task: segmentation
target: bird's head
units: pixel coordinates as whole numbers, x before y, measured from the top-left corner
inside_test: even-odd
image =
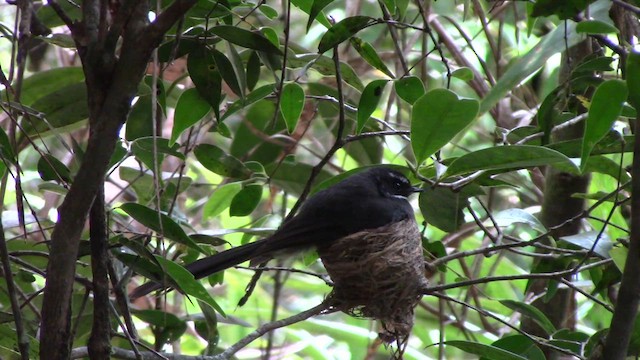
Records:
[[[378,189],[382,196],[391,197],[407,198],[412,193],[423,191],[421,188],[413,186],[405,175],[395,170],[388,168],[377,168],[372,170],[372,174],[375,178]]]

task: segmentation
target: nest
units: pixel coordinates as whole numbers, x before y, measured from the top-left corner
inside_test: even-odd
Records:
[[[389,343],[405,344],[413,326],[414,309],[428,285],[425,275],[425,268],[420,233],[414,218],[379,228],[374,231],[363,231],[336,241],[329,246],[318,249],[319,254],[334,284],[333,290],[325,301],[327,305],[356,317],[374,318],[381,321],[382,327],[379,336],[382,341]]]

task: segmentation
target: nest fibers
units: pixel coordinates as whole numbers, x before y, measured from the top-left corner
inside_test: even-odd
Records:
[[[379,335],[380,339],[388,343],[395,342],[399,344],[405,343],[412,329],[414,317],[414,309],[428,285],[425,275],[425,266],[420,234],[416,221],[412,218],[379,228],[375,232],[363,231],[338,240],[326,247],[317,250],[334,284],[333,290],[325,301],[327,305],[356,317],[374,318],[381,321],[382,329]]]

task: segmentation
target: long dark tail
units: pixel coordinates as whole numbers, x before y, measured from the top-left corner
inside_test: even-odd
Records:
[[[186,266],[186,269],[190,271],[196,279],[199,279],[239,264],[260,255],[259,250],[266,238],[258,241],[236,247],[196,261]],[[145,295],[153,291],[166,287],[158,282],[151,281],[144,284],[133,290],[129,295],[132,300]]]

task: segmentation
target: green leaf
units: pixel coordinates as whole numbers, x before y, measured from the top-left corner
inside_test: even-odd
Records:
[[[16,164],[17,158],[9,140],[8,136],[4,129],[0,128],[0,157],[2,160],[2,162],[6,162],[12,164]]]
[[[244,97],[244,92],[242,86],[241,86],[235,69],[230,60],[221,52],[215,49],[210,50],[216,64],[218,71],[225,82],[233,92],[240,97]]]
[[[313,22],[326,6],[335,0],[313,0],[313,3],[309,11],[309,18],[307,23],[306,30],[308,32]]]
[[[546,64],[551,56],[575,45],[585,39],[584,35],[575,33],[576,23],[570,21],[560,26],[558,26],[549,33],[545,35],[543,39],[524,55],[518,59],[514,60],[507,71],[502,75],[498,81],[483,98],[480,107],[480,114],[483,114],[490,110],[511,91]],[[590,14],[593,18],[608,17],[608,13],[611,6],[611,1],[598,1],[589,8]],[[564,1],[550,0],[545,1],[561,4],[565,3]],[[563,46],[558,46],[558,44],[563,44]]]
[[[443,343],[446,345],[455,347],[468,353],[486,357],[492,360],[527,360],[526,358],[503,349],[493,346],[474,342],[466,341],[456,341],[447,341]]]
[[[595,242],[595,247],[593,251],[600,256],[605,259],[610,257],[610,252],[613,247],[613,243],[606,233],[598,231],[588,231],[573,235],[560,237],[560,239],[586,250],[591,250]]]
[[[355,49],[369,65],[382,72],[391,78],[395,78],[395,75],[390,71],[386,65],[379,56],[377,51],[367,42],[357,37],[350,38],[350,42]]]
[[[249,57],[247,61],[246,68],[246,78],[247,88],[252,91],[253,91],[256,85],[260,78],[260,70],[261,64],[260,59],[257,53],[254,50]]]
[[[544,354],[534,341],[523,335],[517,334],[519,335],[510,335],[504,336],[491,344],[492,346],[523,356],[529,360],[547,360]],[[485,357],[480,357],[480,360],[492,360],[491,358]]]
[[[597,88],[593,96],[586,123],[581,154],[581,172],[587,167],[587,160],[593,148],[610,130],[614,121],[618,118],[622,110],[622,106],[627,98],[627,87],[624,81],[612,79],[604,82]]]
[[[34,135],[38,134],[42,136],[50,130],[65,127],[76,124],[80,121],[88,118],[89,112],[87,101],[87,92],[85,83],[77,83],[62,87],[38,99],[33,103],[32,108],[44,114],[44,118],[30,117],[21,121],[22,129],[29,135]]]
[[[220,121],[224,121],[226,118],[244,108],[272,94],[273,94],[276,84],[272,83],[270,84],[264,85],[254,90],[250,93],[243,99],[239,99],[230,105],[227,110],[222,117]]]
[[[202,46],[190,51],[187,62],[187,68],[191,79],[203,98],[207,100],[213,109],[217,119],[220,119],[219,109],[222,96],[222,79],[215,60],[212,53],[206,47]]]
[[[196,88],[190,88],[183,92],[178,101],[175,108],[174,121],[171,137],[169,141],[169,145],[173,145],[178,138],[183,132],[206,116],[211,110],[211,106],[200,94]]]
[[[170,147],[168,139],[153,137],[143,137],[135,140],[131,146],[131,150],[135,157],[143,163],[149,170],[156,171],[156,166],[154,166],[154,158],[157,162],[157,168],[159,168],[164,159],[164,155],[169,155],[184,160],[184,155],[178,151],[179,147],[179,144],[174,144]],[[157,152],[155,156],[153,152]]]
[[[411,132],[411,144],[418,164],[422,164],[426,159],[445,145],[457,134],[464,129],[474,121],[478,112],[479,101],[471,99],[461,99],[452,91],[445,89],[436,89],[428,92],[416,101],[412,109]]]
[[[427,187],[420,193],[419,200],[419,206],[424,219],[430,224],[446,232],[455,232],[464,222],[464,215],[463,210],[469,205],[468,198],[473,195],[470,188],[463,188],[461,191],[455,192],[448,188],[440,187],[431,188]]]
[[[360,133],[364,127],[367,121],[376,109],[381,98],[385,87],[389,80],[372,80],[365,88],[360,98],[357,113],[357,122],[356,133]]]
[[[278,17],[278,13],[277,10],[267,5],[263,4],[261,5],[260,5],[259,9],[265,16],[271,20],[272,20]]]
[[[211,296],[201,283],[194,278],[193,274],[183,267],[172,261],[159,256],[155,256],[158,263],[165,269],[167,273],[187,296],[189,295],[205,302],[217,311],[223,316],[227,317],[223,310]]]
[[[586,20],[578,23],[575,30],[579,33],[596,34],[602,34],[619,33],[618,29],[614,26],[604,22],[596,20]]]
[[[48,70],[39,71],[24,79],[22,86],[22,90],[20,100],[21,104],[31,107],[37,99],[44,97],[68,86],[76,84],[84,84],[84,74],[81,67],[61,67]],[[0,92],[0,97],[3,101],[7,99],[6,89]]]
[[[306,184],[309,180],[313,166],[302,163],[294,163],[286,161],[279,164],[271,164],[267,167],[267,171],[270,175],[270,182],[284,190],[292,194],[297,195],[301,194]],[[324,181],[332,177],[330,173],[323,169],[315,179],[315,184],[319,184]]]
[[[422,96],[425,94],[424,84],[421,79],[415,76],[407,76],[394,81],[394,87],[397,94],[400,98],[412,105]]]
[[[626,62],[626,79],[629,89],[635,89],[629,92],[629,102],[636,110],[640,109],[640,91],[636,91],[640,88],[640,52],[636,51],[629,52]]]
[[[290,56],[288,59],[288,65],[293,68],[305,68],[310,67],[325,76],[329,76],[333,77],[336,75],[334,62],[332,58],[323,55],[313,54],[299,54],[301,55]],[[349,64],[342,62],[340,64],[340,70],[342,77],[345,82],[359,91],[363,91],[364,86],[359,76]]]
[[[168,239],[179,243],[185,245],[198,251],[203,253],[203,249],[192,240],[185,232],[171,217],[138,203],[124,203],[119,207],[126,213],[141,224],[154,231],[161,234]]]
[[[203,220],[205,220],[216,216],[229,207],[236,194],[238,194],[242,189],[241,183],[236,182],[234,183],[229,183],[218,187],[204,205],[202,213]]]
[[[211,144],[199,144],[194,150],[194,154],[199,162],[207,169],[217,174],[227,177],[245,179],[251,175],[251,171],[239,160],[233,156],[226,153],[221,149]]]
[[[285,84],[281,92],[280,105],[280,110],[287,126],[288,133],[293,133],[303,109],[305,100],[305,96],[304,91],[300,85],[294,82]]]
[[[511,146],[501,146],[493,147],[472,152],[455,159],[447,169],[443,177],[459,175],[470,173],[481,170],[489,171],[502,170],[511,170],[541,166],[552,165],[559,163],[563,163],[572,168],[577,172],[578,168],[570,159],[561,153],[545,147],[525,145],[515,145]]]
[[[572,19],[581,12],[585,10],[587,6],[596,0],[565,0],[561,1],[553,0],[537,0],[534,4],[531,16],[535,17],[557,15],[561,20]]]
[[[334,25],[329,29],[325,33],[321,39],[318,48],[319,53],[323,53],[354,36],[359,31],[367,27],[378,23],[377,19],[367,16],[355,16],[346,18]]]
[[[494,214],[493,219],[498,226],[505,227],[518,223],[519,224],[527,224],[533,229],[542,234],[547,232],[546,227],[533,215],[526,211],[522,209],[514,208],[506,209]],[[488,224],[492,224],[492,220],[486,223]]]
[[[64,164],[51,154],[45,154],[41,156],[37,164],[37,169],[40,176],[42,180],[47,181],[52,180],[58,182],[67,183],[71,182],[71,176],[70,171],[65,164]]]
[[[466,67],[462,67],[455,70],[451,73],[451,76],[460,79],[464,81],[469,81],[473,80],[474,76],[473,72],[470,68]]]
[[[550,335],[556,332],[556,328],[546,316],[540,310],[533,306],[525,303],[513,300],[500,300],[501,304],[524,315],[530,318],[536,322],[546,333]]]
[[[146,310],[133,310],[132,314],[141,320],[156,327],[154,334],[156,334],[156,339],[159,343],[172,342],[178,340],[187,331],[187,325],[186,321],[182,320],[173,314],[159,310],[148,309]]]
[[[270,41],[262,35],[258,33],[249,31],[236,26],[226,25],[218,25],[209,30],[212,34],[216,35],[234,44],[247,48],[274,54],[282,54],[281,50]]]
[[[239,192],[234,196],[232,201],[230,205],[229,212],[230,216],[246,216],[252,213],[258,205],[262,197],[263,186],[256,184],[251,184],[246,186]]]

